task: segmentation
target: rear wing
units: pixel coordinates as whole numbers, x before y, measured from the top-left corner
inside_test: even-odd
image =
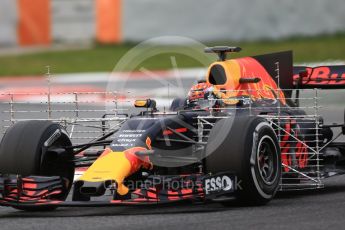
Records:
[[[333,66],[322,66],[311,68],[313,67],[299,66],[295,66],[293,69],[293,84],[295,88],[300,89],[316,88],[325,89],[345,89],[345,65],[337,65]]]

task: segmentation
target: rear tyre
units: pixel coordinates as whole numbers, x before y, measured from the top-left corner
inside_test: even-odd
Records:
[[[67,189],[61,194],[55,195],[50,199],[65,201],[73,182],[74,172],[74,165],[72,162],[73,156],[72,152],[64,151],[57,153],[49,150],[59,148],[63,150],[62,146],[71,146],[71,142],[65,130],[61,125],[47,121],[23,121],[15,124],[7,130],[1,142],[0,149],[0,174],[17,174],[23,176],[23,177],[32,175],[43,176],[59,176],[65,181]],[[49,210],[55,208],[42,206],[43,207],[20,207],[18,209],[35,211],[36,210]]]
[[[224,119],[217,122],[211,131],[205,153],[209,154],[206,159],[206,166],[207,172],[214,173],[229,171],[235,173],[237,177],[237,183],[235,195],[242,204],[251,205],[263,205],[270,201],[274,196],[279,187],[281,172],[281,160],[279,142],[273,129],[265,119],[257,117],[240,116],[242,117],[235,117],[232,125],[229,124],[228,119]],[[220,134],[225,136],[220,138]]]

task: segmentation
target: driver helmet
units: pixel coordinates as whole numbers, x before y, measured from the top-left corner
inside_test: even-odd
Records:
[[[188,93],[187,103],[189,107],[192,107],[200,109],[204,109],[205,105],[207,108],[209,105],[208,101],[205,99],[207,99],[207,95],[212,91],[212,86],[208,83],[207,82],[202,80],[203,81],[198,81],[198,83],[197,84],[192,86]]]

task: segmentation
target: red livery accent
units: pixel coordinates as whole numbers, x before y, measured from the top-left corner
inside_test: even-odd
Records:
[[[291,127],[290,123],[287,123],[284,128],[286,131],[286,132],[282,138],[282,141],[280,142],[281,152],[281,159],[283,164],[288,165],[283,167],[284,171],[287,172],[290,170],[287,166],[290,166],[291,164],[291,155],[287,154],[290,148],[290,144],[288,142],[289,138],[289,134],[291,131]]]
[[[296,146],[296,157],[298,161],[299,167],[301,168],[305,168],[307,166],[308,160],[308,154],[306,146],[305,147],[302,143],[298,142]]]
[[[285,172],[289,172],[291,167],[297,167],[301,169],[306,167],[308,163],[308,154],[307,147],[303,143],[303,137],[300,133],[300,129],[296,121],[297,120],[291,120],[283,126],[285,131],[282,135],[280,144],[281,150],[281,157],[282,163],[286,166],[282,167]],[[292,137],[292,133],[294,133],[293,136],[300,140],[297,140]]]
[[[321,88],[325,89],[338,88],[345,88],[345,66],[338,65],[340,66],[322,66],[313,68],[309,67],[294,67],[294,71],[293,80],[295,86],[298,86],[298,88]]]
[[[181,133],[187,132],[187,128],[179,128],[175,129],[176,132]],[[170,130],[164,130],[163,133],[163,135],[171,135],[174,133]]]

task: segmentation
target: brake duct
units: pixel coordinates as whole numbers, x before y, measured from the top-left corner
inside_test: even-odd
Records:
[[[135,147],[126,150],[122,152],[115,152],[110,149],[106,149],[102,154],[88,169],[77,181],[84,181],[85,186],[92,184],[98,184],[101,182],[111,181],[115,181],[117,185],[117,193],[120,195],[125,195],[129,192],[129,188],[124,185],[123,183],[126,178],[136,172],[142,167],[146,169],[152,169],[152,164],[149,160],[147,156],[138,157],[135,153],[141,151],[146,151],[147,149],[140,147]]]

